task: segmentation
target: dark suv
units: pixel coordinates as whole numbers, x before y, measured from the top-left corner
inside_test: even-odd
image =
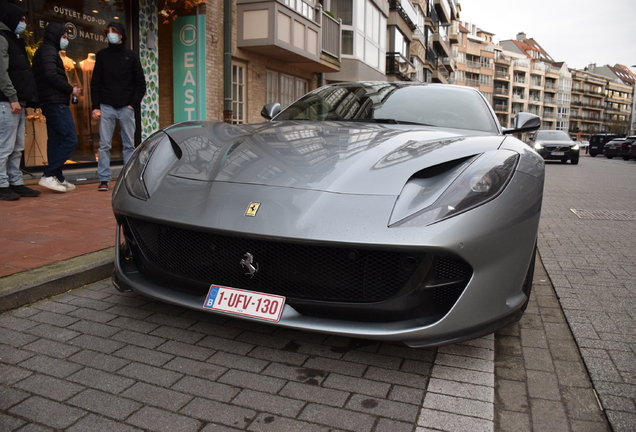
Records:
[[[575,165],[579,163],[579,146],[577,142],[572,140],[570,136],[565,131],[553,130],[539,130],[531,139],[532,147],[542,156],[544,160],[558,160],[565,164],[568,160]]]
[[[603,154],[603,150],[606,143],[615,138],[620,138],[624,137],[624,135],[608,133],[593,134],[589,142],[589,155],[593,157],[599,154]]]
[[[630,150],[636,141],[636,136],[634,135],[626,137],[625,141],[621,144],[621,146],[619,154],[624,160],[628,160],[631,158],[635,158],[634,154],[630,154]]]

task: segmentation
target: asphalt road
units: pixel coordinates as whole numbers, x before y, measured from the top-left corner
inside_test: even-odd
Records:
[[[540,263],[537,267],[531,302],[522,320],[493,335],[462,344],[430,349],[410,349],[400,345],[348,339],[313,333],[292,331],[174,307],[133,294],[118,294],[108,279],[0,315],[0,430],[86,430],[219,431],[242,430],[267,431],[524,431],[636,431],[634,402],[636,397],[634,324],[636,287],[633,260],[636,201],[629,193],[636,171],[635,162],[582,157],[579,166],[548,164],[544,206],[539,242]]]

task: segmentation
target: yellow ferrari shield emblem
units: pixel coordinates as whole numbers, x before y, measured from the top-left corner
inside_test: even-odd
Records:
[[[254,217],[256,214],[260,206],[260,203],[250,203],[245,213],[245,216]]]

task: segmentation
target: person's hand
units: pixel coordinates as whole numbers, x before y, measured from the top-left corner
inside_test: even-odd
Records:
[[[74,85],[72,93],[73,95],[78,97],[80,95],[81,91],[79,87],[75,86]]]
[[[11,102],[11,112],[15,114],[19,114],[22,112],[22,108],[19,102]]]
[[[128,105],[127,108],[132,109],[134,109],[132,105]]]
[[[100,109],[94,109],[92,112],[92,118],[95,120],[99,120],[101,115],[101,113]]]

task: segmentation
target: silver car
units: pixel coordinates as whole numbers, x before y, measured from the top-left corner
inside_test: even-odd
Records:
[[[113,209],[119,226],[114,286],[184,307],[285,327],[357,338],[401,341],[414,347],[448,344],[485,335],[519,319],[529,301],[544,180],[544,161],[534,150],[509,134],[537,130],[540,118],[523,112],[516,117],[514,129],[503,130],[486,99],[473,88],[419,83],[367,82],[328,85],[314,90],[281,111],[279,104],[266,105],[262,113],[270,121],[246,125],[206,122],[179,123],[154,133],[134,152],[114,190]]]

